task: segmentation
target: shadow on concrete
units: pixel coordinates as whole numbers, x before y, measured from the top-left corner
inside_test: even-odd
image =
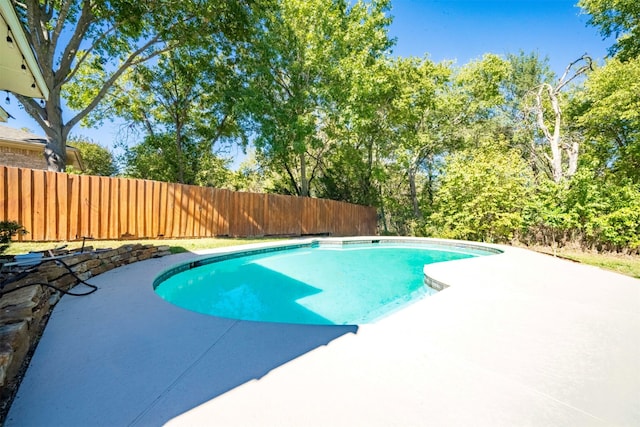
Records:
[[[246,321],[209,316],[179,308],[161,299],[153,290],[152,281],[165,267],[194,256],[187,253],[164,259],[146,261],[122,267],[91,279],[101,290],[89,296],[80,298],[63,297],[54,310],[5,422],[6,426],[30,426],[53,425],[77,426],[96,425],[160,425],[189,410],[251,380],[258,379],[288,362],[349,333],[357,333],[359,327],[346,325],[311,325]]]
[[[304,354],[326,344],[347,333],[357,333],[358,326],[303,325],[238,321],[216,342],[167,389],[130,424],[137,425],[156,425],[161,424],[226,392],[253,379],[260,379],[271,371]]]

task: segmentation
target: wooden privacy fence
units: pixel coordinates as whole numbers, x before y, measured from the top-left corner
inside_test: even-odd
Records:
[[[371,235],[376,233],[376,208],[328,200],[269,194],[248,193],[146,180],[88,176],[0,166],[0,220],[15,220],[29,231],[19,240],[46,241],[76,240],[86,236],[98,239],[145,238],[182,238],[224,236],[244,237],[248,236],[328,234],[333,235]]]

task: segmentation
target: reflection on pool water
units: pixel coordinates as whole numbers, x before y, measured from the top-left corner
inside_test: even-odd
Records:
[[[246,320],[307,324],[355,324],[370,323],[410,302],[436,292],[423,285],[423,268],[425,264],[473,257],[490,253],[478,249],[419,244],[369,244],[342,245],[298,245],[292,248],[279,248],[266,252],[252,254],[248,252],[211,258],[163,273],[154,283],[156,293],[167,301],[189,310],[221,317]]]

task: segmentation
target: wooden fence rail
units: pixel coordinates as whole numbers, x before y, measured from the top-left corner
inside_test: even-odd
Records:
[[[376,233],[376,212],[375,208],[328,200],[269,194],[258,194],[145,180],[88,176],[0,166],[0,220],[16,220],[30,232],[19,240],[42,241],[67,241],[80,239],[84,236],[100,239],[139,238],[179,238],[229,236],[240,237],[274,235],[304,235],[319,234],[342,235],[371,235]]]

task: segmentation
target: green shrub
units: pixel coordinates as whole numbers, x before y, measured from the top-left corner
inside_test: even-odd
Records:
[[[523,221],[523,201],[528,200],[532,189],[533,176],[531,170],[516,151],[510,149],[501,141],[485,143],[479,147],[457,152],[446,159],[446,166],[435,199],[435,210],[429,219],[437,237],[495,242],[510,242],[517,238],[517,232],[521,229]]]
[[[18,234],[26,234],[27,232],[22,225],[14,221],[0,221],[0,253],[4,251],[9,245],[11,241],[12,237]]]

